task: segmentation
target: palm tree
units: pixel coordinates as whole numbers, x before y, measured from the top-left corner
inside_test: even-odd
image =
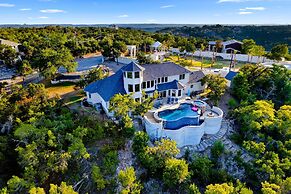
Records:
[[[213,66],[216,61],[216,58],[218,50],[220,50],[221,49],[223,45],[222,46],[222,41],[221,40],[217,40],[216,42],[215,49],[215,54],[213,50],[212,65],[211,68]]]
[[[206,50],[205,49],[205,47],[203,43],[201,43],[200,46],[200,51],[201,65],[201,71],[203,68],[203,58],[202,51]]]

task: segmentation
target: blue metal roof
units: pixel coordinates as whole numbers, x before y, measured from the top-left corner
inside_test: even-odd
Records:
[[[105,101],[109,101],[115,94],[126,94],[126,92],[124,88],[123,79],[123,74],[122,70],[119,70],[113,75],[104,79],[100,80],[99,80],[88,85],[84,90],[85,91],[91,93],[98,93]]]
[[[123,71],[129,71],[133,72],[142,71],[145,69],[136,63],[134,62],[132,62],[128,64],[123,67],[122,68]]]
[[[232,81],[234,77],[238,74],[238,72],[230,71],[225,77],[227,80]]]
[[[163,91],[173,89],[177,89],[175,90],[180,89],[181,89],[184,87],[176,80],[174,80],[174,81],[166,83],[160,84],[157,85],[157,90],[159,91]]]

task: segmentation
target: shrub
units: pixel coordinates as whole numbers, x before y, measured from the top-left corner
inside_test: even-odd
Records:
[[[103,164],[102,168],[106,174],[114,174],[116,170],[118,163],[118,155],[117,151],[109,151],[105,156],[103,159]]]
[[[170,158],[165,161],[165,168],[163,174],[163,180],[165,184],[169,187],[172,187],[185,181],[188,177],[189,176],[188,165],[185,160],[182,160],[174,158]]]
[[[198,187],[197,187],[194,183],[190,185],[189,188],[188,193],[191,194],[201,194]]]
[[[92,172],[91,176],[93,180],[96,185],[97,190],[99,191],[104,189],[106,184],[106,180],[103,177],[101,173],[100,169],[97,165],[93,165],[92,168]]]
[[[234,98],[230,98],[232,99],[229,99],[228,104],[231,109],[232,109],[236,108],[238,104],[236,100]]]
[[[211,155],[214,160],[216,160],[223,154],[224,150],[224,144],[220,141],[216,141],[211,149]]]

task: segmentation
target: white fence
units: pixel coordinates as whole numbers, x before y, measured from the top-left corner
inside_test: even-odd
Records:
[[[237,54],[219,53],[215,53],[208,51],[199,52],[201,51],[195,51],[195,52],[191,54],[193,54],[193,56],[200,57],[204,56],[202,57],[212,58],[213,56],[220,57],[225,60],[230,60],[234,59],[238,61],[245,62],[255,63],[259,63],[272,62],[270,63],[276,62],[265,57],[253,56],[249,56],[245,54]]]

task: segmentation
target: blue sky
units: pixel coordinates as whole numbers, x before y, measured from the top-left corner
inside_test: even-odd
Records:
[[[0,0],[0,24],[48,24],[52,23],[57,24],[90,24],[137,23],[196,24],[291,24],[291,0]]]

